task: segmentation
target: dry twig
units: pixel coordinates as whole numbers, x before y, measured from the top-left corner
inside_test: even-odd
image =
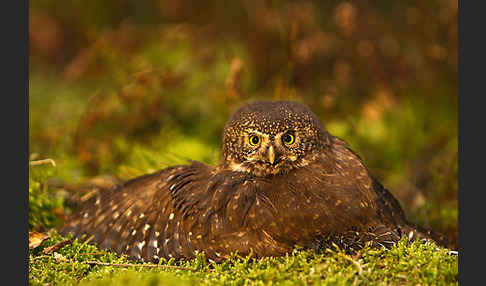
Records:
[[[196,269],[195,268],[176,266],[167,265],[149,264],[124,264],[108,263],[96,261],[84,261],[81,263],[85,264],[96,265],[108,266],[121,267],[127,267],[132,266],[139,267],[160,268],[178,269],[183,270],[190,270],[195,271]]]
[[[56,164],[55,161],[53,159],[47,158],[48,159],[44,159],[35,161],[31,161],[28,163],[32,166],[40,165],[49,163],[53,165],[55,168]]]
[[[70,244],[72,244],[72,240],[71,239],[67,239],[67,240],[62,241],[54,245],[44,249],[43,253],[46,254],[48,254],[59,249],[64,246]]]
[[[52,256],[50,255],[39,255],[41,256],[32,257],[31,259],[32,261],[44,258],[52,258]]]
[[[197,269],[195,268],[179,266],[168,265],[150,264],[139,264],[117,263],[111,263],[96,261],[81,261],[80,263],[84,264],[93,265],[107,266],[120,267],[128,267],[132,266],[135,267],[158,268],[172,269],[185,270],[196,271]],[[55,261],[61,262],[70,263],[74,262],[55,252],[54,251],[54,255],[42,255],[32,258],[32,261],[39,259],[46,258],[53,258],[57,260]]]

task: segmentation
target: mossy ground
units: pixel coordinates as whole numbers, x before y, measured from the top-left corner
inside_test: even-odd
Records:
[[[193,268],[194,270],[154,268],[146,268],[108,251],[100,251],[95,246],[74,240],[72,244],[63,247],[54,254],[44,255],[41,250],[65,239],[53,231],[52,237],[35,249],[30,251],[29,262],[29,281],[31,285],[101,285],[452,285],[457,284],[458,268],[457,255],[450,255],[447,249],[439,248],[435,244],[419,242],[408,243],[403,240],[390,250],[366,248],[354,255],[347,255],[337,249],[324,250],[320,253],[296,248],[292,253],[280,258],[267,258],[255,260],[235,255],[228,261],[218,264],[206,262],[203,254],[189,261],[179,262],[161,260],[158,265],[175,265]],[[133,266],[125,267],[83,264],[83,262],[94,260],[114,264],[136,264]],[[55,256],[64,258],[57,260]]]

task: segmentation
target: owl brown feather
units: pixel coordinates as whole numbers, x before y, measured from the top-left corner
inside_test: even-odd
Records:
[[[410,238],[433,239],[443,244],[445,238],[408,222],[397,200],[371,175],[359,157],[344,141],[329,134],[310,110],[301,104],[290,102],[258,102],[241,107],[226,124],[223,145],[223,160],[217,168],[194,160],[187,165],[175,166],[131,180],[111,190],[104,190],[81,206],[61,232],[72,233],[79,237],[85,234],[101,247],[125,254],[132,258],[153,261],[163,258],[188,259],[203,251],[211,259],[219,261],[236,252],[242,255],[253,253],[256,257],[284,255],[297,245],[315,249],[327,247],[334,243],[346,249],[358,249],[367,244],[389,247],[405,235]],[[261,136],[259,145],[247,144],[249,136]],[[273,154],[268,162],[269,151]]]

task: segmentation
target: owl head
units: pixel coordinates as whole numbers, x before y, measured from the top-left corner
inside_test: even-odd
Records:
[[[261,177],[278,175],[289,172],[293,169],[305,166],[312,162],[329,143],[329,135],[315,114],[306,106],[297,102],[283,101],[256,101],[240,107],[230,118],[226,124],[223,136],[223,160],[222,165],[227,169],[240,172],[246,172]]]

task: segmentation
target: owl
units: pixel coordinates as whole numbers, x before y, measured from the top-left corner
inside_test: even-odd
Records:
[[[352,151],[346,142],[330,134],[311,110],[303,104],[289,101],[256,101],[240,107],[226,123],[223,134],[221,162],[216,166],[194,161],[135,178],[113,188],[103,190],[81,205],[61,230],[62,234],[73,233],[77,238],[85,235],[102,249],[109,249],[133,259],[156,262],[161,258],[190,259],[202,251],[212,261],[222,261],[234,253],[259,257],[284,255],[297,246],[318,250],[335,244],[347,251],[357,250],[368,244],[388,248],[401,238],[434,240],[444,245],[444,237],[408,222],[399,203],[370,173],[358,155]]]

